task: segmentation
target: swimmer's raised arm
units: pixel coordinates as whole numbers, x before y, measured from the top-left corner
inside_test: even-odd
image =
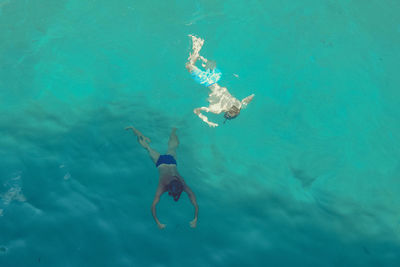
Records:
[[[198,212],[198,207],[195,195],[192,190],[191,190],[189,186],[185,185],[184,190],[187,193],[190,200],[195,209],[195,213],[194,218],[190,223],[190,226],[193,228],[195,228],[197,224]]]
[[[209,108],[205,107],[201,107],[199,108],[194,109],[194,113],[201,119],[205,122],[211,127],[217,127],[218,125],[218,124],[208,121],[208,118],[200,112],[203,111],[209,112]]]
[[[156,192],[151,208],[152,215],[155,221],[160,229],[164,229],[166,226],[166,225],[161,223],[158,219],[156,213],[156,206],[158,203],[160,199],[160,196],[166,191],[162,185],[160,184]]]
[[[243,99],[241,101],[242,108],[246,108],[247,105],[251,102],[254,97],[254,94],[250,95]]]

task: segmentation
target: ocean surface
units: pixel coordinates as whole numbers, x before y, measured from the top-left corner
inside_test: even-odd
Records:
[[[123,0],[0,0],[0,267],[135,266],[155,267],[172,266],[400,266],[400,0],[305,0],[301,1],[269,0],[214,1],[210,0],[143,1]],[[221,125],[211,129],[192,112],[195,107],[207,106],[208,89],[195,82],[185,68],[191,45],[189,33],[206,39],[201,55],[216,61],[223,75],[219,83],[240,99],[254,93],[254,99],[238,118],[223,124],[223,115],[208,114],[211,120]],[[123,128],[131,124],[151,139],[151,147],[165,154],[171,128],[176,126],[180,144],[177,151],[179,171],[196,195],[199,206],[198,228],[192,229],[189,224],[193,217],[193,207],[185,193],[177,203],[165,193],[157,208],[160,221],[168,226],[161,231],[151,217],[150,208],[158,182],[158,172],[145,150],[139,145],[135,136]]]

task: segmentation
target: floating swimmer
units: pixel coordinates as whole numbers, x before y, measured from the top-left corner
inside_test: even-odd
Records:
[[[179,145],[179,141],[176,132],[176,128],[173,128],[169,138],[167,154],[161,155],[149,146],[150,139],[145,136],[132,126],[130,126],[125,129],[127,130],[131,129],[138,138],[140,145],[146,149],[159,171],[159,183],[151,208],[153,217],[159,228],[162,229],[166,227],[166,225],[161,223],[158,219],[156,213],[156,206],[158,203],[162,194],[167,191],[170,196],[176,201],[178,201],[182,192],[185,191],[188,195],[189,198],[195,209],[194,219],[190,222],[190,226],[193,228],[197,226],[198,211],[198,207],[195,195],[186,183],[177,170],[176,153],[176,149]]]
[[[215,61],[208,60],[200,55],[199,53],[204,43],[204,40],[193,35],[189,35],[192,39],[192,52],[190,53],[186,67],[196,81],[201,84],[207,87],[211,90],[208,97],[209,107],[202,107],[194,109],[194,113],[211,127],[215,127],[219,124],[208,121],[208,118],[200,111],[211,112],[217,114],[224,112],[225,123],[226,120],[230,120],[236,118],[240,113],[241,109],[244,109],[252,101],[254,94],[248,96],[240,101],[231,95],[225,87],[221,87],[217,82],[220,80],[222,74],[216,66]],[[199,58],[202,62],[202,67],[205,68],[205,71],[200,70],[195,64]]]

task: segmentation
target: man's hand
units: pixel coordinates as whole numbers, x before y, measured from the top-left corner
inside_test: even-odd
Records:
[[[211,122],[207,122],[207,124],[211,127],[217,127],[218,125],[218,124]]]
[[[197,218],[193,219],[190,223],[190,227],[195,228],[197,225]]]
[[[203,111],[208,112],[210,111],[208,107],[202,107],[194,109],[194,113],[199,116],[200,120],[201,119],[211,127],[217,127],[218,125],[218,124],[208,121],[208,119],[205,115],[200,112]]]
[[[249,96],[248,96],[241,101],[242,107],[242,108],[246,108],[247,105],[253,100],[254,96],[254,94],[253,94]]]
[[[163,229],[167,226],[165,224],[159,223],[158,224],[159,229]]]

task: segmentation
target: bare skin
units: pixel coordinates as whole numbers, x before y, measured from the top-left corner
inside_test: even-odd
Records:
[[[219,114],[231,110],[234,105],[239,111],[247,106],[251,102],[254,97],[254,94],[248,96],[240,101],[234,97],[230,94],[227,88],[220,86],[217,82],[207,87],[211,90],[208,97],[209,107],[200,107],[194,109],[194,113],[201,119],[211,127],[217,127],[219,124],[212,122],[211,123],[205,115],[200,112],[204,111],[207,112],[211,112],[215,114]],[[186,69],[191,73],[199,71],[199,68],[195,65],[197,60],[201,60],[204,68],[208,68],[208,65],[215,66],[215,62],[209,64],[209,60],[200,55],[199,53],[204,43],[204,40],[193,35],[189,35],[192,39],[192,51],[189,56],[188,61],[186,64]]]
[[[151,211],[154,219],[160,229],[164,229],[166,226],[165,224],[161,223],[157,217],[156,210],[156,206],[160,199],[161,195],[167,191],[167,186],[172,180],[177,179],[183,184],[183,191],[187,193],[190,200],[195,209],[194,219],[190,223],[191,228],[195,228],[197,224],[198,214],[198,207],[195,195],[179,173],[175,164],[162,164],[158,166],[159,176],[159,183],[155,195],[151,208]],[[124,128],[127,130],[132,130],[134,134],[138,137],[138,141],[140,145],[148,151],[150,157],[155,165],[160,155],[157,151],[153,150],[148,143],[152,141],[132,126]],[[176,132],[176,128],[173,128],[169,138],[167,154],[172,155],[176,161],[176,149],[179,145],[179,141]]]

